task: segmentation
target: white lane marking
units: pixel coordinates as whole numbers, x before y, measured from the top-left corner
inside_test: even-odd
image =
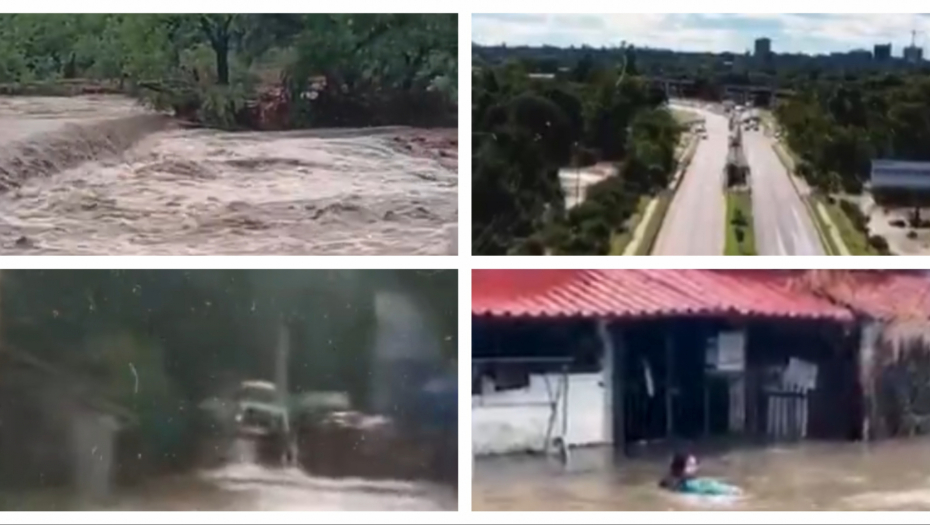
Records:
[[[782,237],[781,233],[780,228],[777,227],[777,220],[776,222],[775,235],[777,242],[778,250],[776,253],[779,255],[789,255],[788,251]]]

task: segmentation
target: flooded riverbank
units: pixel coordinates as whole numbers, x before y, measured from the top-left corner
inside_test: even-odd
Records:
[[[111,255],[149,254],[170,255],[217,254],[353,254],[447,254],[453,251],[457,220],[457,130],[423,130],[400,128],[229,133],[212,130],[172,129],[152,132],[121,153],[105,147],[93,160],[56,169],[62,158],[74,157],[66,141],[44,142],[43,135],[73,134],[73,148],[93,148],[83,137],[87,127],[143,111],[115,97],[77,97],[69,99],[11,99],[0,104],[0,127],[15,127],[18,131],[0,137],[0,171],[44,170],[43,176],[25,177],[20,186],[0,195],[0,253]],[[100,142],[111,143],[113,134],[101,133]]]
[[[0,148],[14,141],[44,133],[60,130],[68,125],[88,125],[114,119],[151,114],[132,100],[123,96],[101,95],[99,96],[52,97],[0,97]]]
[[[574,450],[567,469],[550,460],[521,456],[482,458],[475,461],[473,490],[473,509],[477,511],[667,511],[761,510],[776,511],[846,510],[851,511],[880,510],[930,510],[930,439],[913,439],[872,444],[852,443],[813,443],[741,450],[701,457],[701,474],[723,479],[744,488],[747,496],[737,499],[701,498],[670,494],[656,487],[667,465],[665,456],[626,459],[615,465],[606,449]]]

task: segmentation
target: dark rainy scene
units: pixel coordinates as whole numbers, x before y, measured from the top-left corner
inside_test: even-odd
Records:
[[[881,270],[642,270],[474,270],[472,276],[472,388],[473,510],[488,511],[930,511],[930,302],[930,272]]]
[[[458,186],[458,16],[454,14],[0,14],[0,253],[23,255],[453,255],[457,254]]]
[[[0,283],[0,510],[235,511],[453,511],[457,509],[457,271],[445,270],[1,270]]]

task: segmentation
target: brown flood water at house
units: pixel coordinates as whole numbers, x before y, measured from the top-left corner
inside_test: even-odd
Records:
[[[744,449],[700,457],[702,475],[715,477],[740,486],[747,494],[737,499],[696,497],[670,494],[656,486],[667,465],[667,457],[630,458],[614,464],[608,451],[603,449],[573,450],[568,468],[564,468],[550,460],[517,456],[476,459],[472,492],[473,509],[477,511],[718,511],[731,510],[800,511],[823,510],[850,511],[885,510],[930,511],[930,439],[916,438],[870,444],[818,442]]]
[[[141,255],[249,254],[360,255],[401,254],[440,255],[454,253],[457,218],[457,131],[387,128],[230,133],[211,130],[182,129],[163,116],[151,114],[122,97],[94,96],[65,98],[0,97],[0,253],[21,254]]]

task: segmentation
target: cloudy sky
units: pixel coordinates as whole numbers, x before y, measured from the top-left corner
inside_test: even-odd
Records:
[[[871,49],[875,43],[894,43],[894,55],[900,55],[902,47],[910,43],[912,31],[917,30],[917,44],[930,48],[930,15],[887,14],[572,14],[474,14],[472,20],[473,42],[481,44],[536,45],[545,44],[563,46],[588,44],[595,47],[616,45],[625,40],[639,46],[694,51],[726,51],[741,52],[751,48],[756,37],[766,36],[772,39],[774,52],[794,52],[823,53],[861,48]]]

